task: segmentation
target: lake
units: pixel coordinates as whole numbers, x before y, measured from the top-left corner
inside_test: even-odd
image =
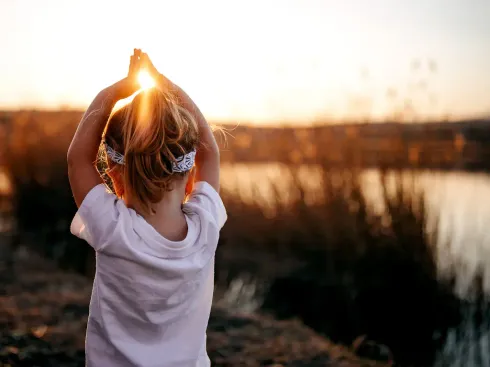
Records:
[[[434,243],[438,280],[442,282],[451,279],[452,293],[466,306],[460,310],[462,318],[457,325],[449,327],[443,344],[435,353],[433,366],[490,366],[490,319],[487,311],[479,309],[476,300],[486,305],[490,294],[490,203],[490,175],[479,173],[428,171],[415,172],[405,171],[401,176],[406,188],[416,187],[425,194],[428,215],[427,220],[429,228],[437,232],[436,243]],[[259,203],[270,216],[274,216],[278,187],[281,193],[280,198],[286,204],[299,195],[288,168],[279,164],[257,165],[232,164],[222,166],[222,189],[233,191],[246,202]],[[268,283],[271,279],[258,279],[245,271],[242,276],[237,276],[234,282],[230,282],[229,291],[222,297],[229,305],[251,312],[260,307],[264,291],[262,282]],[[299,178],[304,189],[304,199],[309,205],[324,201],[321,188],[322,176],[320,167],[304,166],[299,169]],[[380,212],[384,210],[381,196],[380,173],[376,170],[367,170],[362,173],[362,183],[366,196],[376,210]],[[262,263],[262,259],[257,257],[257,263]]]

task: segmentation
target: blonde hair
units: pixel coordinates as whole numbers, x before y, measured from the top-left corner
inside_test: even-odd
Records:
[[[172,163],[179,157],[197,148],[199,140],[197,123],[189,111],[180,106],[176,100],[170,93],[162,91],[156,88],[152,88],[141,92],[135,96],[131,103],[114,112],[110,117],[104,133],[103,139],[110,147],[124,155],[124,165],[122,177],[125,192],[130,194],[136,210],[143,213],[153,213],[152,204],[160,201],[165,193],[173,189],[173,182],[186,176],[186,172],[172,172]]]

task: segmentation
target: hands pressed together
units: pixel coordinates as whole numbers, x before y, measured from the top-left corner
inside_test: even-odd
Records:
[[[117,99],[123,99],[128,97],[138,91],[141,87],[138,81],[138,75],[141,70],[145,70],[156,82],[163,77],[155,67],[147,54],[141,51],[141,49],[134,49],[133,55],[131,55],[130,60],[128,73],[126,77],[116,83],[112,87]]]

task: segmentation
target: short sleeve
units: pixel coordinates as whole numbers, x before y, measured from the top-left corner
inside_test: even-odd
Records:
[[[186,204],[187,207],[193,208],[197,208],[207,213],[213,222],[217,225],[218,229],[221,229],[224,225],[227,219],[227,213],[221,198],[216,190],[208,183],[204,181],[195,183],[194,188]]]
[[[91,189],[84,199],[71,223],[70,230],[72,234],[86,241],[97,251],[101,250],[107,245],[108,241],[113,233],[119,220],[121,208],[121,204],[116,196],[108,192],[104,184],[100,184]]]

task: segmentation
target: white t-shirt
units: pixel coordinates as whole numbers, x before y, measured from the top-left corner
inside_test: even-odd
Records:
[[[89,243],[96,251],[96,271],[91,299],[86,339],[86,363],[88,367],[162,366],[183,367],[211,366],[206,350],[206,330],[209,319],[214,287],[214,259],[220,231],[227,218],[226,211],[218,193],[207,182],[198,182],[183,209],[188,225],[188,232],[185,240],[176,242],[165,239],[142,217],[133,210],[127,208],[123,201],[107,191],[103,184],[94,187],[86,196],[71,224],[71,232]]]

